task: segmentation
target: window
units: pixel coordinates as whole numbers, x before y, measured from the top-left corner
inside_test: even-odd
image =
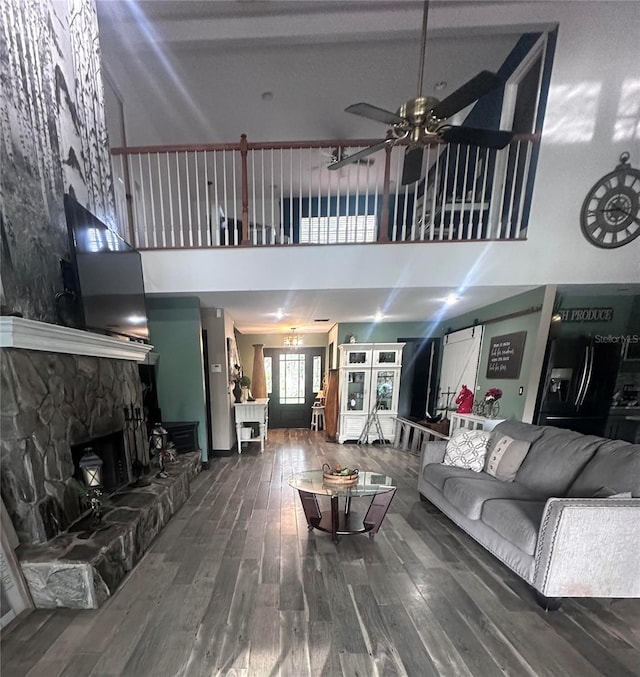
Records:
[[[328,216],[300,217],[300,242],[317,244],[340,243],[374,242],[376,238],[377,219],[375,215],[351,215],[347,216]]]
[[[266,357],[265,355],[264,360],[264,365],[266,381],[266,386],[267,394],[270,396],[273,390],[272,383],[272,357],[270,356]]]
[[[280,404],[305,404],[305,354],[281,354],[279,357],[279,368]]]
[[[322,379],[321,376],[321,364],[322,360],[321,356],[315,355],[317,356],[313,356],[313,370],[312,374],[313,378],[313,382],[312,391],[316,394],[321,388]]]

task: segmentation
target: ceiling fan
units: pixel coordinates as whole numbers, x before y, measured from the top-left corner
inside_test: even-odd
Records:
[[[424,1],[417,97],[404,102],[395,113],[380,108],[367,103],[358,103],[348,106],[345,111],[391,126],[391,132],[386,139],[346,157],[339,158],[327,167],[331,170],[336,170],[347,164],[359,161],[380,150],[397,145],[406,145],[403,168],[402,185],[410,184],[420,179],[422,169],[424,146],[434,139],[449,142],[498,149],[504,148],[513,138],[513,132],[447,124],[447,119],[501,85],[502,81],[496,74],[483,70],[441,101],[434,97],[426,97],[422,95],[426,46],[429,0]]]

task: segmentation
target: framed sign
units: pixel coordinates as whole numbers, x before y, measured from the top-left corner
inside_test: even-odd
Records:
[[[490,345],[487,368],[486,378],[509,379],[514,379],[519,378],[527,331],[523,331],[504,335],[492,337],[490,341]]]

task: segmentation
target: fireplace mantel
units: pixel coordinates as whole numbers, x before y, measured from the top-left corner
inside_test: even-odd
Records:
[[[67,327],[23,318],[0,316],[0,348],[13,348],[115,359],[144,362],[153,346]]]

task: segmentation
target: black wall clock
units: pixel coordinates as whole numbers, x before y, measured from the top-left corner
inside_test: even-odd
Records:
[[[591,244],[601,248],[615,248],[623,246],[640,236],[640,171],[631,167],[629,163],[630,154],[626,152],[620,156],[620,164],[611,172],[600,179],[592,188],[584,200],[580,216],[581,227],[584,235]]]

